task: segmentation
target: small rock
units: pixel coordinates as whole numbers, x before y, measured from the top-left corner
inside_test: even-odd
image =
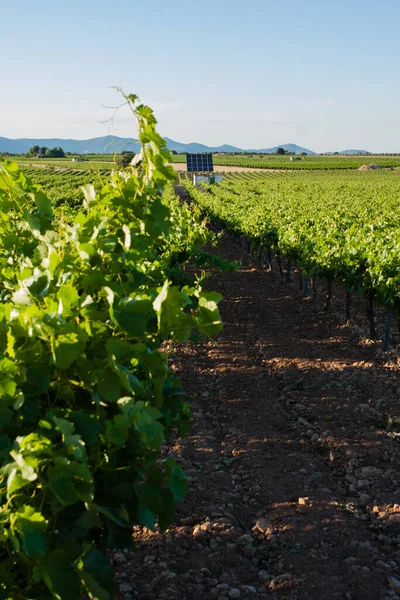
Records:
[[[351,556],[342,561],[347,566],[354,565],[352,564],[356,563],[356,558]]]
[[[268,587],[272,590],[275,590],[278,584],[289,580],[292,579],[292,574],[288,573],[284,573],[284,574],[278,576],[271,580]]]
[[[229,590],[229,585],[225,583],[221,583],[216,586],[217,588],[220,592],[227,591]]]
[[[371,543],[367,540],[366,540],[358,543],[358,546],[361,550],[372,551],[372,547]]]
[[[298,504],[301,505],[310,505],[311,503],[310,499],[307,497],[300,497],[298,500]]]
[[[355,573],[361,570],[361,566],[356,564],[354,565],[352,565],[349,569],[349,570],[351,573]]]
[[[257,530],[261,532],[262,533],[264,533],[268,531],[270,527],[270,525],[267,519],[263,518],[257,521],[255,526]]]
[[[258,577],[259,581],[263,583],[270,580],[271,578],[270,574],[265,570],[263,569],[258,572]]]
[[[312,425],[305,420],[304,418],[300,417],[299,417],[297,421],[297,423],[301,426],[306,427],[310,429],[312,428]]]
[[[372,466],[366,466],[361,469],[361,473],[363,477],[367,477],[381,474],[383,470]]]
[[[382,561],[378,560],[376,563],[376,567],[381,570],[386,571],[391,571],[391,567],[389,564],[385,563]]]
[[[237,588],[233,588],[229,590],[228,594],[229,598],[235,599],[240,598],[241,594],[240,590]]]
[[[194,538],[198,538],[202,537],[206,535],[206,530],[202,529],[200,525],[197,525],[193,530],[193,536]]]
[[[248,585],[246,585],[242,587],[250,593],[253,594],[257,594],[257,590],[254,586]]]
[[[133,587],[130,583],[126,582],[123,582],[119,584],[119,590],[123,593],[128,593],[133,591]]]
[[[362,566],[361,571],[366,574],[368,574],[370,571],[369,567],[365,566]]]

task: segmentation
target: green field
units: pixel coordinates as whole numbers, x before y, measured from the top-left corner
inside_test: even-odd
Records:
[[[298,264],[305,274],[343,283],[349,292],[356,291],[372,299],[382,306],[400,309],[400,173],[395,171],[357,172],[342,173],[299,173],[288,176],[239,179],[226,180],[219,185],[205,186],[201,189],[195,188],[188,180],[185,184],[195,202],[215,221],[232,233],[245,236],[247,243],[257,247],[260,252],[276,250]]]
[[[254,154],[247,156],[218,156],[214,155],[213,159],[214,165],[221,166],[235,166],[244,168],[309,170],[356,169],[365,164],[369,164],[373,163],[385,168],[395,168],[400,167],[400,156],[388,156],[386,157],[378,156],[309,156],[299,157],[301,160],[290,161],[291,156],[263,155]],[[186,155],[173,155],[173,162],[182,163],[186,162]]]
[[[101,185],[106,176],[110,173],[110,169],[104,169],[93,171],[75,169],[61,170],[63,171],[56,170],[52,167],[42,168],[27,166],[23,166],[23,171],[34,184],[40,185],[43,190],[55,206],[60,206],[69,207],[82,204],[84,197],[81,186],[92,183]]]
[[[177,174],[177,182],[186,185],[195,201],[215,220],[232,232],[243,235],[252,243],[268,251],[277,249],[298,263],[305,273],[339,281],[351,291],[355,290],[373,298],[381,305],[399,307],[400,297],[400,217],[398,208],[400,199],[400,172],[387,170],[371,172],[323,170],[312,170],[301,173],[293,171],[228,172],[223,174],[223,182],[200,191],[192,186],[186,174]],[[105,169],[90,172],[72,169],[63,171],[25,166],[24,171],[35,183],[41,186],[55,206],[74,207],[81,205],[84,198],[81,186],[93,182],[101,187],[109,171]]]
[[[12,160],[22,167],[25,166],[32,166],[38,168],[46,168],[53,167],[65,169],[74,169],[94,171],[101,169],[113,169],[116,165],[113,155],[97,156],[90,156],[85,156],[85,157],[83,162],[73,162],[71,157],[49,159],[45,158],[19,157],[11,157],[10,159]]]

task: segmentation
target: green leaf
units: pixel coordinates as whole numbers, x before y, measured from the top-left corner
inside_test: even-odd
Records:
[[[33,559],[45,554],[47,547],[47,541],[45,533],[47,526],[47,522],[43,515],[35,510],[33,507],[26,505],[17,511],[16,516],[15,527],[19,532],[22,539],[23,547],[24,551]]]
[[[52,215],[51,202],[42,191],[33,191],[30,195],[34,201],[39,212],[39,214],[43,215],[49,219],[51,219]]]
[[[24,530],[22,533],[23,548],[27,555],[33,558],[37,558],[41,556],[45,555],[47,548],[47,540],[46,536],[43,532],[39,531]]]
[[[65,419],[59,418],[55,416],[52,416],[52,419],[56,425],[59,430],[62,434],[64,438],[70,435],[74,432],[74,424],[69,421]]]
[[[90,184],[86,184],[82,186],[81,187],[81,191],[82,189],[85,199],[84,204],[85,208],[89,208],[90,204],[96,200],[96,196],[94,186]]]
[[[134,355],[135,351],[132,345],[127,341],[123,339],[115,338],[110,338],[106,344],[106,348],[109,353],[115,356],[116,360],[122,362],[127,359]]]
[[[9,498],[18,490],[24,487],[37,479],[37,475],[32,467],[26,465],[22,470],[18,470],[14,468],[8,478],[7,485],[7,492]]]
[[[110,600],[114,599],[115,589],[113,571],[109,562],[106,557],[102,553],[95,549],[93,549],[84,559],[83,564],[81,567],[81,576],[88,591],[98,600]]]
[[[39,395],[48,389],[51,379],[51,373],[49,365],[38,363],[28,363],[26,374],[26,382],[22,385],[22,389],[26,397]]]
[[[114,418],[114,422],[107,421],[106,426],[106,438],[109,443],[118,445],[122,445],[126,443],[128,439],[129,435],[128,428],[122,428],[120,424],[116,423]]]
[[[153,307],[157,314],[159,330],[162,336],[166,338],[170,336],[179,341],[187,341],[189,337],[193,324],[190,316],[184,313],[183,309],[187,306],[188,302],[187,296],[181,292],[177,286],[170,286],[166,280],[159,294],[153,303]]]
[[[145,334],[150,320],[155,316],[154,314],[151,300],[146,298],[132,298],[134,299],[121,300],[118,306],[114,311],[114,319],[122,329],[126,331],[135,338],[142,338]]]
[[[80,333],[74,332],[59,335],[54,342],[54,348],[55,366],[64,369],[68,369],[72,364],[84,350],[86,345],[85,341],[84,332],[80,330]]]
[[[62,314],[64,316],[70,314],[72,307],[76,306],[79,300],[79,296],[76,290],[72,286],[64,285],[58,290],[57,297],[59,300],[59,314]]]
[[[181,502],[184,498],[188,487],[186,478],[183,472],[174,471],[168,483],[168,487],[172,494],[174,498],[177,502]]]
[[[60,460],[58,464],[48,469],[48,483],[60,502],[65,506],[71,505],[80,500],[87,502],[93,501],[93,478],[89,468],[82,464],[77,462],[63,462]]]
[[[74,484],[73,475],[68,471],[63,470],[59,467],[52,467],[48,469],[48,483],[60,502],[65,506],[72,505],[80,499],[80,495]]]
[[[55,597],[64,600],[77,600],[82,597],[82,586],[80,577],[77,570],[67,554],[62,550],[54,550],[47,554],[45,563],[43,567],[43,579],[49,589]]]
[[[97,388],[100,394],[104,401],[113,403],[117,401],[121,396],[121,383],[120,379],[116,373],[110,369],[106,369],[97,375]]]
[[[76,411],[71,414],[71,419],[74,422],[76,430],[80,435],[87,445],[94,445],[97,439],[97,435],[100,430],[100,420],[98,415],[94,414],[89,414],[83,410],[79,410],[81,411]]]
[[[217,333],[222,330],[222,324],[219,313],[218,304],[223,297],[217,292],[206,292],[202,291],[199,296],[198,320],[197,325],[200,332],[209,336],[215,335]]]

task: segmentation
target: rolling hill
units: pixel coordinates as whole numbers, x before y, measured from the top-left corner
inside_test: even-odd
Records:
[[[44,146],[50,148],[58,146],[63,148],[65,152],[70,152],[74,154],[92,154],[113,153],[123,151],[137,151],[140,146],[139,140],[132,138],[122,138],[114,136],[105,136],[84,140],[53,138],[28,138],[12,139],[4,137],[0,137],[0,152],[9,152],[13,154],[22,154],[28,152],[30,148],[34,145]],[[240,148],[225,144],[220,146],[209,146],[198,143],[182,143],[165,137],[168,148],[179,153],[226,152],[245,152],[267,154],[273,154],[279,146],[291,152],[299,153],[315,154],[314,152],[293,144],[286,144],[266,149],[256,149],[244,150]]]
[[[12,139],[0,136],[0,152],[8,152],[12,154],[26,154],[33,145],[45,146],[49,148],[62,147],[64,151],[74,154],[109,154],[124,151],[130,151],[137,152],[140,147],[139,141],[134,138],[123,138],[111,135],[83,140],[54,138],[28,138]],[[254,154],[274,154],[279,146],[287,151],[297,154],[305,153],[309,155],[316,155],[314,151],[290,143],[263,149],[249,149],[245,150],[231,145],[209,146],[195,142],[191,143],[182,143],[165,137],[169,150],[181,153],[194,153],[211,152],[215,153],[228,152],[246,152]],[[371,154],[364,150],[349,149],[339,152],[339,154]]]

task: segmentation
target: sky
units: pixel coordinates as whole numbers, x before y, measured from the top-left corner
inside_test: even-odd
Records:
[[[243,148],[266,148],[292,142],[317,152],[355,148],[378,152],[400,152],[400,0],[105,0],[69,0],[65,2],[21,0],[16,3],[0,0],[0,137],[50,137],[83,139],[111,134],[123,137],[136,137],[135,123],[124,108],[110,121],[121,98],[114,86],[122,86],[127,93],[135,93],[155,110],[160,134],[181,142],[198,142],[213,146],[226,143]]]

